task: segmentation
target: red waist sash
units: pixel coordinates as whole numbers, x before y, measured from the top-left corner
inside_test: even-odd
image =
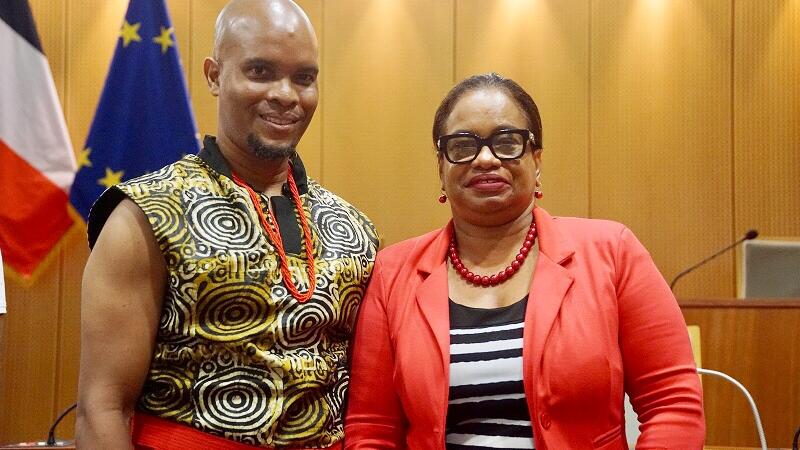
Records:
[[[256,447],[200,431],[189,426],[136,411],[132,421],[132,439],[135,449],[140,450],[193,450],[204,449],[227,450],[243,450],[264,449],[264,447]],[[306,450],[342,450],[344,444],[340,441],[332,446],[325,449],[303,449]]]

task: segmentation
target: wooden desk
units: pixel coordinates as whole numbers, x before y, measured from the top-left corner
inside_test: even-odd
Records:
[[[769,447],[791,447],[791,439],[800,422],[800,299],[680,299],[679,304],[688,325],[700,325],[702,362],[704,368],[721,371],[734,377],[749,390],[758,406]],[[704,399],[707,424],[707,443],[711,446],[733,446],[758,447],[759,443],[752,414],[744,395],[730,383],[715,377],[703,376]]]

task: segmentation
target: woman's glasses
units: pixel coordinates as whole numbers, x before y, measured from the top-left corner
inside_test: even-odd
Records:
[[[488,146],[492,154],[499,160],[512,160],[521,158],[526,150],[526,145],[529,140],[535,148],[535,137],[531,131],[522,129],[501,129],[484,138],[470,133],[463,132],[442,136],[437,140],[438,151],[443,152],[447,160],[454,164],[464,164],[473,161],[484,146]]]

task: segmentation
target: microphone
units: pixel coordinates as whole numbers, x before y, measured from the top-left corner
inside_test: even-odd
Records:
[[[672,290],[679,279],[703,265],[738,245],[746,240],[750,240],[755,239],[758,235],[758,230],[752,229],[746,232],[744,236],[710,256],[696,264],[682,271],[674,278],[670,284],[670,289]]]

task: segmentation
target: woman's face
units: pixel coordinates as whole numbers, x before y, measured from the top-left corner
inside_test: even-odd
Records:
[[[440,180],[450,203],[453,217],[473,224],[488,226],[505,224],[518,218],[532,205],[537,183],[537,175],[541,162],[541,150],[533,151],[529,142],[522,157],[515,160],[498,160],[485,145],[472,162],[460,164],[450,163],[440,151],[438,159]],[[464,94],[456,103],[446,121],[443,130],[445,135],[461,132],[468,132],[484,138],[501,129],[528,129],[526,117],[515,101],[503,90],[492,88],[481,88]]]

